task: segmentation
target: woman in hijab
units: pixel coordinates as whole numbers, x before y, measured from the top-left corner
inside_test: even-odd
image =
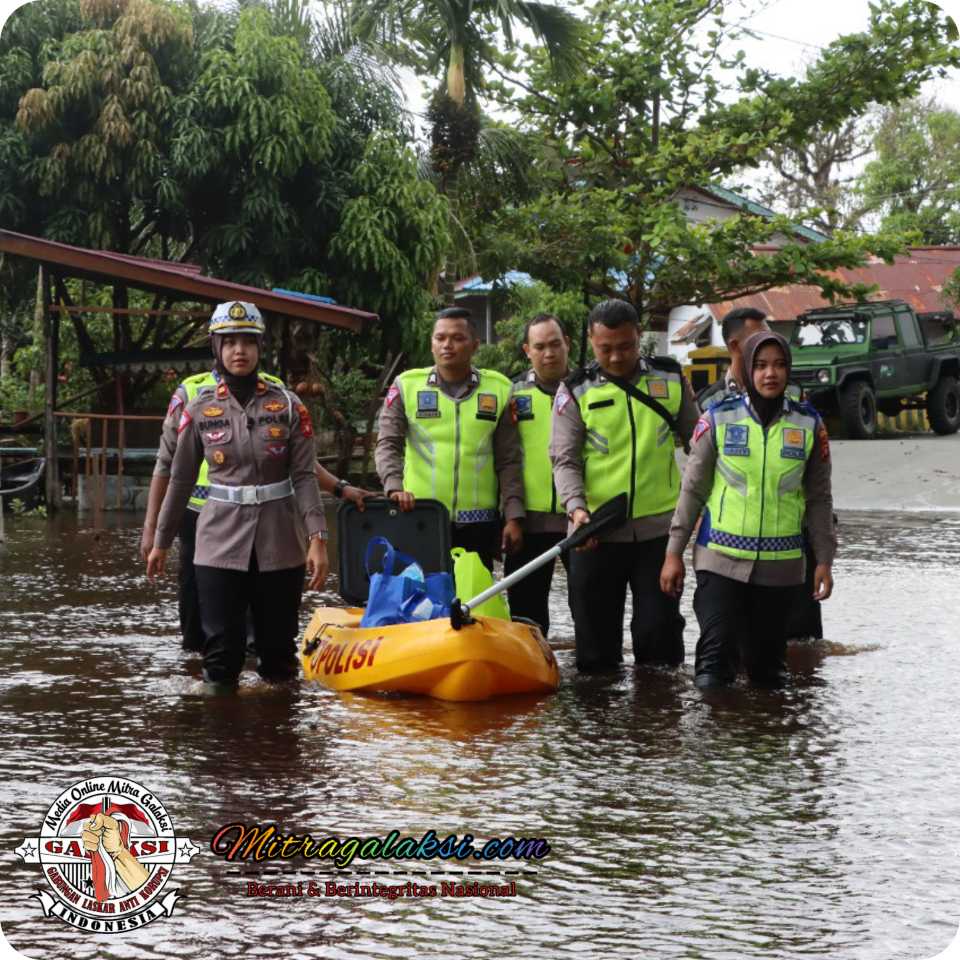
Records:
[[[204,639],[203,672],[206,692],[217,694],[235,691],[246,654],[246,610],[252,613],[259,673],[265,680],[283,682],[297,674],[296,637],[305,569],[312,589],[321,589],[328,571],[325,519],[315,472],[315,442],[309,412],[296,395],[258,371],[265,328],[260,312],[252,302],[219,304],[210,320],[209,335],[220,378],[216,386],[204,386],[185,408],[180,420],[169,486],[160,511],[154,546],[147,561],[150,577],[164,573],[166,555],[193,490],[201,461],[209,468],[207,500],[198,519],[194,561]]]
[[[742,661],[751,683],[779,688],[787,680],[785,619],[793,591],[804,581],[804,522],[816,557],[813,599],[826,601],[833,588],[831,568],[836,548],[832,515],[829,440],[820,415],[811,405],[790,400],[785,393],[792,361],[789,345],[781,335],[764,330],[749,337],[742,346],[747,392],[710,408],[697,422],[661,574],[661,588],[671,596],[681,596],[684,580],[683,552],[700,517],[694,557],[697,585],[693,603],[701,631],[696,650],[695,682],[701,689],[732,684]]]

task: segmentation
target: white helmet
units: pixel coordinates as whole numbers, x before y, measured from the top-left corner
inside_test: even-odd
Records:
[[[262,337],[265,333],[265,326],[261,313],[253,303],[240,301],[233,301],[222,303],[217,305],[210,320],[207,333],[211,336],[216,334],[223,335],[244,333]]]

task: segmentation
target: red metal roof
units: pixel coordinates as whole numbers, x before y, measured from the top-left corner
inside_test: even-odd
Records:
[[[202,275],[198,266],[150,259],[105,251],[87,249],[0,229],[0,251],[28,258],[45,264],[64,277],[81,277],[103,282],[126,281],[139,288],[174,295],[180,299],[214,303],[236,300],[252,301],[263,311],[278,316],[311,321],[360,333],[366,323],[379,319],[376,314],[341,306],[322,303]]]
[[[874,300],[899,299],[906,301],[918,312],[951,309],[940,296],[945,283],[960,265],[960,246],[911,248],[907,255],[899,256],[891,266],[878,259],[858,269],[841,268],[827,274],[840,277],[848,283],[878,284],[879,289],[867,299]],[[751,307],[761,310],[773,321],[789,321],[808,310],[829,306],[816,287],[800,285],[776,287],[763,293],[707,305],[716,319],[721,319],[729,310],[740,307]]]

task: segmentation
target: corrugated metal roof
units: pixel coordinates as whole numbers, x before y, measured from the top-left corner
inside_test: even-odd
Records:
[[[125,281],[140,288],[173,295],[179,299],[213,303],[235,300],[253,301],[261,310],[279,316],[313,321],[329,326],[360,332],[365,324],[379,318],[373,313],[320,302],[293,294],[279,293],[202,275],[200,267],[78,247],[0,229],[0,251],[31,259],[49,266],[64,277],[84,277],[100,282]]]
[[[850,283],[877,284],[879,289],[867,299],[874,300],[902,299],[919,312],[950,309],[941,297],[942,287],[960,265],[960,247],[920,247],[911,249],[907,255],[897,257],[892,266],[878,260],[858,269],[841,268],[828,273]],[[771,289],[765,292],[707,305],[715,318],[720,319],[733,308],[751,307],[761,310],[774,321],[790,321],[805,311],[831,305],[821,297],[818,287],[790,285]]]

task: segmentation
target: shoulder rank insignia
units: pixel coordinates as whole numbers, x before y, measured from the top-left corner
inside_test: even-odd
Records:
[[[258,396],[262,395],[267,392],[268,388],[266,382],[258,378],[255,391]]]
[[[313,430],[312,423],[309,411],[305,405],[299,403],[297,410],[300,421],[300,430],[303,436],[309,438],[313,436]]]
[[[217,399],[225,399],[228,395],[229,391],[225,383],[223,382],[218,384],[216,391],[216,395]]]

